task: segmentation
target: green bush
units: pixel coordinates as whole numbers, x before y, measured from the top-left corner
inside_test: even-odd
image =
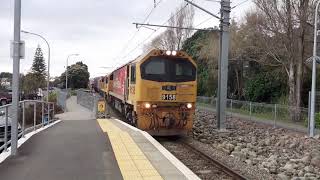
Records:
[[[250,101],[255,102],[272,102],[273,99],[277,99],[283,95],[285,91],[284,85],[281,79],[278,74],[271,72],[261,72],[255,76],[246,83],[245,91],[245,98]]]
[[[55,92],[50,92],[49,95],[49,102],[55,102],[56,104],[57,100],[57,93]]]
[[[76,96],[77,94],[78,93],[74,90],[71,90],[70,92],[70,96]]]
[[[320,113],[316,113],[315,116],[315,126],[316,128],[320,128]]]
[[[320,128],[320,111],[319,113],[315,113],[315,128]],[[304,122],[306,123],[304,123],[307,128],[308,126],[308,117],[306,117]]]

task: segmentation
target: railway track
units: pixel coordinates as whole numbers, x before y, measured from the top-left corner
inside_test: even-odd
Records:
[[[233,180],[234,179],[239,180],[243,180],[247,179],[247,178],[243,176],[239,173],[235,171],[234,171],[219,161],[215,159],[214,160],[211,156],[195,147],[192,145],[182,140],[182,142],[180,142],[191,150],[197,153],[204,158],[206,158],[211,161],[211,162],[225,173],[231,176]]]
[[[248,179],[237,172],[231,169],[222,163],[217,160],[212,158],[211,156],[189,143],[183,138],[173,138],[175,139],[169,138],[170,139],[162,138],[158,138],[158,141],[165,147],[173,154],[191,170],[195,173],[202,179],[224,179],[241,180]]]
[[[232,170],[226,166],[222,163],[212,158],[211,156],[195,147],[185,139],[187,138],[174,136],[175,137],[160,137],[156,138],[164,147],[174,155],[191,170],[201,178],[206,180],[213,179],[215,180],[220,179],[227,180],[225,179],[236,180],[240,180],[249,179]],[[111,107],[110,115],[114,116],[124,121],[124,117],[119,113],[112,108]]]

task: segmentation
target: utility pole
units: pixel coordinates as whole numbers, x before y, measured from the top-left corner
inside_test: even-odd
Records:
[[[230,0],[222,0],[221,3],[221,8],[220,12],[221,16],[220,23],[220,51],[218,81],[218,97],[217,102],[218,100],[217,107],[217,125],[219,130],[225,130],[226,128],[226,123],[225,125],[226,117],[226,112],[225,114],[226,107],[227,95],[228,73],[228,61],[229,45],[230,37],[229,33],[230,29],[230,13],[231,9],[230,4]]]
[[[315,109],[316,83],[316,74],[317,56],[317,45],[318,19],[318,13],[320,2],[319,0],[316,5],[315,15],[314,30],[314,38],[313,55],[313,59],[312,64],[313,62],[312,71],[312,81],[311,94],[310,111],[310,115],[309,128],[310,126],[309,136],[312,137],[315,135]]]
[[[19,89],[20,67],[20,59],[21,55],[20,50],[21,41],[20,40],[21,18],[21,0],[15,0],[14,3],[14,30],[13,51],[13,69],[12,90],[12,109],[11,140],[11,155],[15,156],[17,153],[18,129],[19,106]]]

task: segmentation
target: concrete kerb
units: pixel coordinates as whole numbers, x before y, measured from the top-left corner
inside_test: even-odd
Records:
[[[200,180],[200,178],[195,174],[179,160],[166,149],[148,133],[130,125],[118,119],[114,118],[111,118],[118,122],[127,127],[135,131],[140,133],[162,154],[188,179],[193,180]]]
[[[29,139],[34,135],[44,130],[45,130],[50,127],[54,126],[56,124],[61,122],[61,120],[58,120],[52,123],[47,126],[42,127],[38,129],[36,129],[36,130],[26,134],[25,133],[25,137],[21,137],[18,141],[18,148],[22,145]],[[11,148],[10,146],[6,152],[2,152],[0,155],[0,163],[1,163],[8,158],[11,154]]]

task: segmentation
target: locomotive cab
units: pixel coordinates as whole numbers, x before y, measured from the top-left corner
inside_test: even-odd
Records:
[[[130,73],[129,93],[128,100],[134,104],[133,110],[137,119],[135,123],[139,128],[144,130],[153,135],[163,136],[184,134],[193,128],[192,127],[195,109],[196,93],[196,64],[190,57],[183,52],[171,52],[158,50],[154,50],[144,59],[136,63],[131,63]]]

